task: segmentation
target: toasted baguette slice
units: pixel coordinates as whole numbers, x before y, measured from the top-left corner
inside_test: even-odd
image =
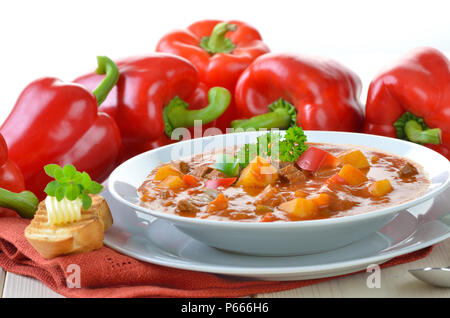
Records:
[[[86,252],[101,248],[103,245],[104,232],[112,226],[113,221],[111,213],[106,201],[101,195],[92,195],[92,206],[86,211],[82,210],[82,219],[78,221],[66,224],[58,225],[49,224],[47,214],[45,203],[44,201],[40,202],[38,209],[32,221],[25,229],[25,236],[30,243],[44,258],[49,259],[61,255]]]

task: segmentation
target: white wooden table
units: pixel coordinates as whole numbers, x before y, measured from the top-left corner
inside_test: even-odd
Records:
[[[417,297],[450,298],[450,288],[440,288],[431,286],[417,280],[408,273],[408,269],[423,267],[438,267],[450,265],[450,238],[436,245],[431,254],[420,260],[400,265],[389,267],[381,270],[381,283],[380,288],[369,288],[366,283],[368,278],[371,273],[360,273],[337,279],[335,279],[310,286],[276,293],[254,295],[254,297],[288,297],[292,298],[296,297],[300,298],[305,297],[325,297],[329,298],[352,297]],[[54,292],[37,280],[30,278],[8,273],[0,269],[0,296],[7,298],[38,298],[47,297],[56,298],[62,296]]]

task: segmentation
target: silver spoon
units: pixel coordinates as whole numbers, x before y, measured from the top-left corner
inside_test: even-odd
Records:
[[[450,267],[446,267],[438,268],[426,267],[428,268],[412,269],[408,271],[418,279],[434,286],[450,288]]]

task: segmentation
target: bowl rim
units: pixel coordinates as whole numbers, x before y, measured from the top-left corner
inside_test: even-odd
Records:
[[[384,208],[353,215],[348,215],[340,217],[310,220],[275,222],[265,222],[243,221],[221,220],[201,219],[181,216],[174,214],[152,210],[127,200],[117,193],[114,186],[116,175],[123,169],[125,165],[129,165],[136,161],[138,161],[154,152],[158,152],[182,143],[201,142],[216,138],[224,138],[224,136],[233,134],[251,134],[256,136],[267,133],[267,131],[254,131],[252,132],[239,132],[209,136],[186,140],[181,141],[153,149],[137,155],[123,162],[110,174],[107,185],[110,192],[113,197],[120,202],[140,212],[159,218],[165,219],[175,224],[187,224],[222,227],[236,227],[250,229],[256,228],[275,229],[295,227],[312,227],[357,222],[390,215],[419,204],[431,199],[444,191],[450,184],[450,172],[445,181],[438,187],[416,198],[402,202],[402,203]],[[411,147],[417,147],[423,151],[427,151],[447,161],[449,172],[450,170],[450,161],[445,157],[434,150],[421,145],[400,139],[377,135],[353,132],[331,131],[305,130],[305,134],[311,133],[316,134],[330,134],[355,135],[402,144]],[[363,147],[368,147],[363,145],[345,143],[345,145],[351,145]],[[377,147],[371,147],[388,153],[390,152]],[[284,130],[279,132],[283,134]],[[331,144],[340,144],[332,142]]]

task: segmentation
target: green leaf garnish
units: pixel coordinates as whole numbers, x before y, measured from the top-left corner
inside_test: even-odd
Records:
[[[83,174],[81,172],[77,171],[76,172],[72,179],[74,183],[79,184],[81,184],[83,176]]]
[[[81,185],[86,189],[88,189],[90,186],[92,182],[92,181],[89,175],[85,172],[82,173],[81,181]]]
[[[295,162],[300,156],[308,147],[306,143],[306,137],[301,127],[292,127],[287,130],[283,141],[280,142],[280,160],[287,162]]]
[[[65,165],[63,169],[64,176],[70,179],[74,177],[77,171],[75,167],[74,166],[69,164],[70,165]]]
[[[56,180],[55,181],[51,181],[51,182],[47,184],[46,188],[44,190],[45,193],[50,196],[56,196],[56,190],[60,185]]]
[[[60,201],[65,198],[71,201],[78,199],[82,200],[83,209],[88,210],[92,204],[92,200],[89,194],[98,194],[103,190],[103,186],[97,182],[92,180],[90,176],[85,172],[80,172],[72,165],[65,165],[63,168],[56,164],[49,164],[44,167],[46,174],[56,179],[48,183],[44,191],[47,195],[55,197]]]
[[[236,156],[241,168],[245,168],[253,158],[258,155],[266,158],[270,158],[274,160],[279,160],[287,162],[295,162],[308,147],[306,143],[306,137],[301,127],[295,127],[290,127],[286,132],[286,133],[283,139],[280,133],[276,133],[272,132],[259,136],[256,144],[246,144],[237,152]]]
[[[66,185],[70,184],[71,180],[71,179],[64,176],[59,176],[55,178],[58,183],[62,185]]]
[[[72,201],[77,199],[80,194],[80,190],[78,186],[75,184],[69,184],[65,189],[65,196],[67,199]]]
[[[55,197],[56,197],[58,201],[60,201],[64,198],[65,194],[65,187],[67,187],[63,185],[59,185],[55,192]]]
[[[88,194],[84,193],[81,196],[82,203],[83,207],[84,210],[88,210],[92,204],[92,200],[90,196]]]
[[[88,189],[90,194],[96,194],[100,193],[103,189],[103,186],[100,184],[94,181],[92,181],[92,182]]]
[[[45,166],[44,169],[47,175],[54,178],[56,170],[62,170],[60,166],[56,164],[49,164]]]
[[[63,171],[60,167],[60,169],[55,169],[54,172],[54,177],[57,181],[61,183],[62,181],[63,183],[66,178],[64,175]]]

